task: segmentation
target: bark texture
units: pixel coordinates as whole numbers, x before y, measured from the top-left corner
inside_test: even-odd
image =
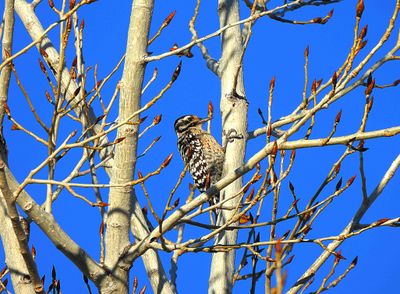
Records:
[[[225,135],[233,130],[239,135],[245,136],[247,132],[247,102],[245,96],[242,68],[240,66],[241,61],[240,58],[243,48],[242,37],[240,26],[235,26],[223,32],[221,41],[222,47],[222,56],[219,64],[219,75],[221,79],[221,100],[220,107],[222,116],[223,136],[223,143],[227,145],[225,157],[223,176],[243,165],[246,144],[244,139],[237,139],[232,142],[227,143]],[[209,281],[209,293],[232,293],[232,283],[235,261],[235,250],[227,252],[213,253],[211,271]],[[220,27],[236,22],[240,20],[239,9],[239,5],[237,0],[218,0],[218,10],[220,23]],[[216,244],[235,244],[237,237],[237,231],[226,231],[219,234],[216,239]],[[223,198],[228,197],[238,192],[242,187],[242,178],[239,178],[222,191]],[[216,224],[221,225],[231,218],[232,212],[228,210],[222,210],[219,218]],[[236,198],[226,203],[226,206],[233,207],[240,199]],[[235,77],[238,70],[237,81],[235,81]]]
[[[121,267],[117,266],[120,255],[130,244],[129,235],[131,214],[132,216],[132,227],[135,238],[140,240],[148,234],[148,227],[143,223],[144,217],[132,187],[111,187],[109,195],[109,206],[106,235],[106,254],[105,263],[108,268],[113,269],[120,280],[117,293],[128,293],[129,264]],[[140,108],[141,92],[146,64],[144,60],[147,54],[147,44],[154,4],[154,0],[138,0],[133,2],[129,27],[125,62],[122,79],[120,85],[119,118],[122,121],[129,117]],[[124,141],[116,146],[111,180],[111,184],[125,183],[133,179],[137,157],[138,131],[138,125],[126,125],[119,128],[117,138],[125,137]],[[171,289],[158,256],[154,250],[148,250],[143,258],[148,275],[155,293],[172,293]],[[139,117],[134,117],[132,121],[138,121]]]
[[[10,271],[11,279],[14,291],[17,293],[35,293],[33,285],[29,277],[27,269],[21,254],[18,249],[18,241],[14,232],[11,221],[9,217],[3,195],[0,199],[0,235],[4,250],[5,256],[5,261]],[[4,113],[3,103],[8,100],[8,94],[11,71],[11,67],[8,65],[1,70],[0,77],[0,153],[1,159],[5,162],[7,162],[7,147],[3,135],[3,127]],[[5,7],[3,19],[4,23],[2,39],[2,61],[7,57],[7,52],[11,54],[12,52],[12,45],[14,26],[14,0],[7,0],[5,3]]]
[[[143,257],[146,269],[153,288],[154,292],[158,292],[162,290],[166,293],[173,293],[170,289],[165,273],[157,253],[153,250],[149,250]],[[44,29],[34,11],[34,7],[30,5],[24,0],[15,0],[15,9],[33,41],[38,39],[44,34]],[[130,201],[132,201],[133,212],[132,219],[132,230],[135,237],[139,239],[146,235],[148,230],[144,216],[134,196],[131,200],[130,196],[124,207],[129,206]],[[134,5],[137,9],[132,9],[133,12],[137,10],[135,18],[137,23],[145,22],[149,25],[151,19],[152,5],[152,1],[136,1]],[[52,68],[58,68],[59,54],[49,38],[44,37],[37,48],[45,50],[48,57],[46,60]],[[66,97],[68,101],[74,97],[74,93],[77,88],[75,81],[70,81],[68,68],[64,67],[62,74],[61,82],[63,90],[68,83],[69,85]],[[113,281],[107,278],[99,284],[98,275],[102,276],[101,272],[96,271],[86,275],[90,278],[100,287],[104,293],[111,293],[114,288]],[[90,107],[83,119],[83,124],[87,126],[93,124],[96,120],[96,116]],[[78,267],[85,266],[80,260],[75,258],[73,254],[68,254],[74,251],[74,248],[69,248],[60,248]],[[124,90],[125,96],[129,95],[124,88],[128,87],[133,74],[128,73],[131,77],[125,76],[125,85],[121,89],[121,95]],[[107,173],[111,178],[112,170],[108,166],[114,166],[114,160],[112,157],[105,168]],[[145,50],[141,50],[141,55],[137,54],[133,57],[127,57],[135,60],[139,56],[138,61],[147,54]],[[109,151],[105,147],[100,153],[101,158],[105,158],[113,148],[111,147]],[[31,200],[25,198],[30,196],[24,192],[22,198],[21,204]],[[75,108],[77,115],[81,116],[80,108]],[[136,89],[143,83],[139,80]],[[148,34],[141,35],[143,40]],[[137,76],[143,78],[143,74],[135,76],[135,80]],[[57,242],[51,238],[53,242],[58,247]],[[147,40],[141,44],[147,45]],[[129,227],[129,221],[124,225]],[[95,132],[98,128],[97,125],[94,128]],[[133,176],[133,169],[129,171]],[[28,209],[27,213],[32,217]],[[143,62],[140,66],[144,68]],[[131,47],[131,53],[134,47]],[[127,49],[130,48],[128,43]],[[108,138],[104,137],[105,141]],[[151,3],[150,6],[147,2]],[[63,244],[69,244],[68,242]]]

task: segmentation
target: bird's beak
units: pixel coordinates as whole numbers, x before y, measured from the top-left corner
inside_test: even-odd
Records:
[[[212,119],[212,117],[208,117],[206,118],[200,119],[198,122],[198,124],[202,125],[203,124],[208,121]]]

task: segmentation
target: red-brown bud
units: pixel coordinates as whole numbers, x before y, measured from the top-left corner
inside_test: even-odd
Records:
[[[336,70],[333,74],[332,79],[332,83],[334,90],[336,88],[337,82],[337,75]]]
[[[214,109],[212,102],[213,101],[209,101],[208,106],[208,115],[211,116],[213,115]]]
[[[173,51],[174,51],[178,49],[179,47],[177,43],[174,43],[172,47],[168,50]]]
[[[16,124],[15,123],[11,126],[11,130],[15,131],[16,130],[20,130],[20,127]]]
[[[273,76],[270,81],[270,85],[269,86],[271,91],[274,89],[275,85],[275,80],[276,80],[275,76]]]
[[[47,99],[51,104],[52,100],[52,99],[48,91],[46,89],[45,94],[45,95]]]
[[[358,51],[363,49],[366,45],[368,41],[366,40],[364,40],[364,41],[360,43],[359,47],[357,49]]]
[[[172,152],[164,161],[161,165],[163,168],[167,166],[170,162],[172,158],[173,154]]]
[[[70,0],[69,3],[69,8],[70,10],[73,9],[76,3],[76,0]]]
[[[309,46],[307,46],[304,52],[304,56],[306,59],[309,55]]]
[[[353,176],[347,181],[346,186],[350,186],[354,181],[356,177],[356,175]]]
[[[342,110],[340,110],[337,114],[335,118],[335,124],[338,124],[340,121],[342,113]]]
[[[155,125],[159,124],[162,118],[162,114],[158,114],[160,115],[155,116],[153,120],[153,124]]]
[[[361,18],[362,15],[365,7],[364,6],[364,1],[362,0],[358,0],[358,2],[356,6],[356,16],[357,18]]]
[[[369,82],[365,91],[365,95],[369,95],[371,94],[373,89],[375,86],[375,79],[371,79],[373,80],[370,83]]]
[[[143,173],[142,175],[141,171],[138,171],[138,179],[142,179],[143,177]]]
[[[53,0],[48,0],[48,3],[51,8],[54,8],[54,4]]]
[[[368,25],[365,25],[361,30],[359,36],[360,39],[362,39],[366,36],[368,29]]]
[[[97,204],[98,207],[105,207],[109,206],[109,204],[102,201],[99,201]]]
[[[181,198],[178,198],[174,201],[173,206],[175,208],[179,205],[180,199]]]
[[[319,79],[317,82],[316,87],[317,89],[321,84],[323,79]]]
[[[317,87],[317,83],[315,79],[314,78],[311,89],[312,91],[313,96],[316,92]]]
[[[167,26],[172,20],[176,13],[176,10],[175,10],[167,16],[164,21],[162,25],[163,26]]]
[[[255,191],[254,187],[253,187],[248,195],[245,199],[245,203],[250,203],[250,202],[252,199],[254,195]]]
[[[79,30],[82,31],[84,29],[85,23],[84,19],[82,19],[80,23]]]
[[[100,87],[100,86],[103,81],[102,79],[100,80],[96,83],[96,89]]]
[[[341,167],[341,163],[338,163],[335,168],[335,172],[337,175],[340,171]]]
[[[287,259],[286,264],[287,264],[291,263],[293,260],[295,255],[292,255]]]
[[[143,116],[145,117],[140,118],[139,121],[140,125],[142,123],[146,120],[148,116]]]
[[[171,82],[174,82],[178,77],[180,73],[182,65],[182,61],[180,61],[178,65],[174,71],[173,76],[172,74]]]

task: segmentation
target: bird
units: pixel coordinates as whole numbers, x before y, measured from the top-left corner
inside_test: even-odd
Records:
[[[222,174],[225,153],[223,148],[211,134],[202,129],[202,125],[211,119],[211,117],[204,118],[202,119],[195,115],[191,114],[179,117],[174,124],[175,131],[178,137],[177,144],[179,152],[185,164],[188,164],[188,169],[194,181],[195,185],[200,192],[205,192],[209,187],[217,182],[221,178]],[[209,200],[210,205],[213,205],[219,202],[219,193]],[[217,214],[217,210],[214,210],[215,214]]]

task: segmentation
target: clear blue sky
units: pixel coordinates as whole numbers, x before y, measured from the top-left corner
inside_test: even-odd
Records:
[[[303,9],[286,16],[291,19],[304,20],[326,15],[330,9],[335,8],[333,18],[325,25],[294,26],[263,18],[256,23],[244,64],[246,93],[249,101],[249,131],[262,124],[256,110],[260,107],[266,112],[268,85],[272,76],[276,77],[273,110],[273,119],[289,114],[301,99],[304,78],[303,71],[303,51],[310,45],[310,78],[323,78],[326,82],[345,59],[352,42],[356,0],[346,0],[332,6]],[[206,117],[208,101],[212,101],[216,109],[212,127],[213,134],[220,140],[221,127],[218,107],[220,90],[219,81],[206,67],[198,48],[193,48],[194,59],[183,58],[182,74],[175,84],[155,106],[145,114],[151,119],[160,112],[164,115],[161,124],[147,133],[140,142],[139,152],[143,151],[154,138],[161,135],[161,139],[153,149],[138,162],[138,169],[144,173],[154,170],[168,154],[174,153],[173,161],[161,175],[148,181],[147,187],[159,214],[164,207],[169,191],[174,185],[183,166],[177,151],[173,123],[178,116],[191,113]],[[397,273],[399,259],[394,247],[400,240],[398,232],[393,227],[373,230],[348,241],[340,248],[347,259],[338,266],[337,273],[341,273],[355,256],[359,256],[358,266],[330,293],[395,293],[399,288]],[[124,53],[131,5],[129,1],[109,1],[101,0],[80,10],[79,17],[85,18],[84,51],[86,66],[98,65],[99,80],[107,75]],[[97,209],[91,207],[64,192],[54,206],[54,216],[73,239],[97,259],[99,255],[99,241],[98,230],[101,220]],[[345,148],[342,146],[298,151],[293,171],[288,179],[294,183],[302,206],[306,203]],[[319,217],[308,237],[332,236],[339,233],[349,221],[362,199],[357,154],[343,163],[341,174],[345,180],[356,174],[357,178],[353,186],[339,198]],[[175,41],[178,45],[186,44],[191,38],[188,26],[196,1],[156,1],[151,33],[152,36],[168,14],[176,9],[176,16],[170,25],[148,49],[156,54],[168,51]],[[46,274],[47,286],[50,280],[52,264],[56,266],[63,293],[85,293],[85,286],[80,273],[47,239],[33,224],[31,242],[37,249],[37,260],[41,275]],[[357,130],[363,110],[364,96],[360,88],[316,116],[316,128],[311,138],[326,136],[339,109],[343,110],[342,119],[337,131],[337,135],[348,134]],[[19,132],[9,132],[11,124],[7,121],[5,125],[5,135],[9,149],[10,167],[21,181],[46,155],[46,150],[36,142]],[[48,123],[50,108],[43,94],[48,87],[37,63],[38,54],[34,48],[14,62],[20,77],[38,110]],[[211,257],[207,254],[184,254],[179,260],[178,283],[179,293],[206,293]],[[398,152],[399,138],[387,138],[367,142],[366,147],[370,148],[365,154],[368,192],[372,190]],[[398,125],[400,108],[398,87],[385,90],[375,90],[375,99],[367,130]],[[374,46],[387,25],[395,4],[394,0],[378,1],[366,0],[362,25],[368,24],[366,52]],[[398,183],[400,177],[396,175],[385,191],[367,214],[363,222],[370,222],[383,218],[399,217]],[[294,249],[295,258],[288,270],[287,286],[291,285],[322,251],[317,245],[303,244]],[[167,83],[180,58],[175,56],[147,65],[146,82],[156,66],[160,76],[143,97],[143,102],[148,101]],[[9,106],[17,120],[42,135],[13,79],[11,87]],[[197,25],[199,37],[218,29],[217,1],[202,1]],[[400,78],[400,67],[394,62],[383,67],[376,75],[377,84],[386,84]],[[31,41],[17,16],[16,19],[14,52]],[[37,10],[44,27],[57,19],[48,6],[46,0]],[[139,287],[146,283],[150,293],[150,286],[144,274],[142,262],[137,260],[131,272],[139,277]],[[76,151],[57,173],[57,179],[62,179],[73,167],[72,163],[81,153]],[[101,95],[105,101],[109,100],[121,75],[119,70]],[[45,187],[34,186],[27,189],[39,203],[45,200]],[[262,147],[265,139],[259,138],[248,142],[247,158]],[[218,59],[220,52],[219,38],[215,38],[206,43],[211,55]],[[282,216],[291,200],[285,182],[282,194]],[[250,281],[238,281],[233,293],[246,293],[250,287]],[[324,275],[329,271],[332,260],[317,275],[314,287],[318,286]],[[190,179],[188,176],[178,193],[185,200]],[[262,220],[269,220],[271,200],[267,199]],[[196,236],[204,231],[186,228],[185,238]],[[71,123],[61,130],[63,135],[79,126]],[[169,268],[169,254],[161,253],[167,272]],[[393,37],[377,56],[381,57],[393,43]],[[269,227],[260,230],[262,240],[269,236]],[[264,281],[262,278],[258,284],[258,293],[263,293]],[[70,49],[66,64],[71,65],[74,55]],[[144,204],[145,200],[140,188],[137,188],[139,200]],[[277,235],[281,235],[287,230],[287,226],[278,227]],[[54,43],[58,38],[57,28],[50,35]],[[0,267],[4,266],[4,254],[0,249]],[[107,182],[105,174],[100,172],[100,182]],[[93,200],[93,192],[80,191]],[[242,17],[249,15],[248,9],[242,9]],[[175,240],[176,232],[171,232],[170,238]],[[107,200],[107,189],[101,193]],[[241,240],[248,235],[240,233]],[[94,85],[91,77],[88,85]],[[248,273],[250,269],[246,268],[242,273]],[[259,262],[259,271],[264,265]]]

